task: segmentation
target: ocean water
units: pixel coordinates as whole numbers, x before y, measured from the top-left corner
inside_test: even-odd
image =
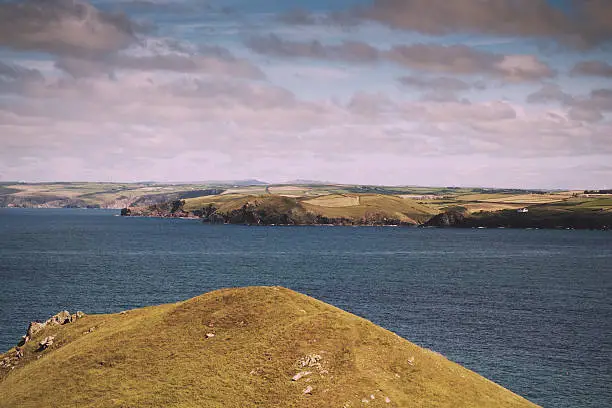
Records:
[[[186,220],[118,217],[116,211],[100,210],[0,209],[0,350],[7,350],[22,337],[30,320],[42,320],[63,309],[103,313],[186,299],[217,288],[253,285],[281,285],[300,291],[366,318],[418,344],[434,350],[545,407],[612,407],[612,232],[592,231],[381,228],[371,227],[260,227],[204,225],[195,220]]]

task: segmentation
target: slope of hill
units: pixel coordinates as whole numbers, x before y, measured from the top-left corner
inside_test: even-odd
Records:
[[[266,224],[328,224],[374,225],[409,224],[420,224],[439,212],[431,207],[420,204],[413,200],[377,194],[334,194],[322,195],[315,198],[309,197],[288,197],[271,194],[258,196],[250,195],[229,194],[215,196],[203,197],[186,200],[183,209],[187,212],[196,212],[208,206],[213,206],[217,214],[230,223],[253,223],[249,217],[236,217],[247,208],[262,215],[259,223]],[[282,222],[283,215],[290,222]],[[270,214],[274,215],[268,218]]]
[[[532,403],[434,352],[419,347],[363,319],[301,294],[280,287],[253,287],[214,291],[183,302],[133,310],[111,315],[87,315],[64,325],[48,325],[23,346],[21,359],[14,358],[14,349],[5,354],[0,374],[0,407],[11,407],[290,407],[536,407]],[[45,349],[38,344],[53,335],[53,343]]]

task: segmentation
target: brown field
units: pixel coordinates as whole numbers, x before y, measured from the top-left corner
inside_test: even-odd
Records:
[[[315,206],[326,207],[345,207],[360,206],[360,195],[327,195],[304,201],[303,203]]]
[[[514,204],[523,204],[527,205],[532,204],[542,204],[560,202],[565,200],[571,197],[571,193],[567,192],[562,193],[542,194],[475,194],[463,195],[455,197],[456,202],[480,202]]]
[[[501,203],[489,203],[483,202],[481,203],[462,203],[461,206],[467,209],[468,213],[474,213],[482,211],[498,211],[510,209],[517,209],[525,207],[525,206],[521,204]]]
[[[524,204],[543,204],[548,203],[559,202],[564,200],[568,198],[567,196],[556,194],[525,194],[523,195],[514,195],[493,199],[482,200],[482,201],[489,202],[517,203]]]
[[[373,194],[363,194],[357,196],[359,200],[359,205],[328,207],[310,204],[311,200],[303,202],[304,206],[312,211],[328,217],[333,217],[362,218],[370,214],[382,214],[389,217],[398,219],[403,222],[414,222],[419,223],[437,213],[437,211],[429,207],[419,204],[413,200],[405,199],[396,196]],[[347,203],[350,201],[346,200],[343,202]],[[355,202],[354,198],[351,202]]]

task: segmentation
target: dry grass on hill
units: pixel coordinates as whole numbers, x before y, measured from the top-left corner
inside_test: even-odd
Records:
[[[26,345],[24,356],[13,371],[3,369],[0,379],[0,407],[339,407],[535,407],[530,402],[431,351],[421,348],[365,320],[319,301],[283,288],[273,287],[218,290],[183,302],[133,310],[122,314],[85,316],[75,322],[46,328]],[[46,351],[34,351],[38,342],[49,335],[55,336],[55,343]],[[301,372],[311,372],[296,381],[291,378]]]
[[[411,200],[389,195],[369,194],[363,194],[357,196],[359,200],[359,205],[329,207],[309,204],[314,200],[310,200],[303,203],[306,208],[312,211],[328,217],[334,217],[361,218],[369,214],[373,214],[377,213],[406,222],[420,223],[428,219],[437,212],[436,210]]]
[[[572,195],[565,192],[564,193],[546,194],[504,194],[500,193],[490,194],[473,194],[457,196],[455,199],[459,202],[481,202],[505,204],[542,204],[558,202],[568,199]]]
[[[303,202],[314,206],[325,207],[345,207],[358,206],[360,203],[360,197],[357,195],[326,195],[311,199]]]
[[[509,204],[499,203],[479,202],[474,203],[464,203],[458,204],[465,208],[470,213],[474,213],[482,211],[493,211],[510,210],[523,208],[526,206],[522,204]]]
[[[405,199],[396,196],[373,194],[348,194],[346,195],[328,195],[315,198],[294,198],[296,206],[314,214],[332,218],[342,218],[360,220],[368,216],[378,214],[404,222],[415,223],[424,222],[439,211],[430,207],[420,204],[413,200]],[[222,195],[201,197],[186,200],[184,208],[187,212],[205,207],[210,204],[216,206],[220,212],[226,212],[241,208],[243,204],[257,202],[263,205],[279,202],[281,196],[271,194],[258,196],[234,194],[226,194]]]

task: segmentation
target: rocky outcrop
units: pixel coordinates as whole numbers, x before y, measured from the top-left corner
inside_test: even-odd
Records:
[[[466,219],[467,215],[466,211],[462,210],[449,210],[449,211],[439,214],[433,217],[422,226],[430,227],[432,226],[439,227],[446,227],[457,226],[463,223]]]
[[[30,323],[28,327],[26,335],[23,338],[21,344],[25,344],[26,343],[35,336],[38,332],[42,331],[45,327],[57,325],[61,325],[73,322],[82,317],[86,315],[83,312],[79,311],[73,314],[66,310],[65,310],[56,314],[44,322],[35,321]]]
[[[73,314],[65,310],[54,315],[50,318],[43,322],[37,321],[30,323],[26,333],[18,344],[14,349],[14,354],[6,355],[0,361],[0,368],[12,370],[18,367],[19,362],[24,358],[24,354],[27,348],[25,345],[47,327],[60,326],[73,322],[85,316],[84,312],[78,311]],[[38,343],[38,347],[30,350],[41,352],[49,348],[54,344],[55,336],[50,335],[45,337]]]
[[[38,351],[42,351],[45,350],[53,345],[53,342],[55,338],[54,336],[46,336],[40,343],[39,341],[39,346]]]
[[[198,218],[192,213],[188,212],[183,209],[185,202],[184,200],[176,200],[160,204],[157,204],[146,207],[128,207],[121,209],[121,215],[124,216],[158,217],[165,218]]]

